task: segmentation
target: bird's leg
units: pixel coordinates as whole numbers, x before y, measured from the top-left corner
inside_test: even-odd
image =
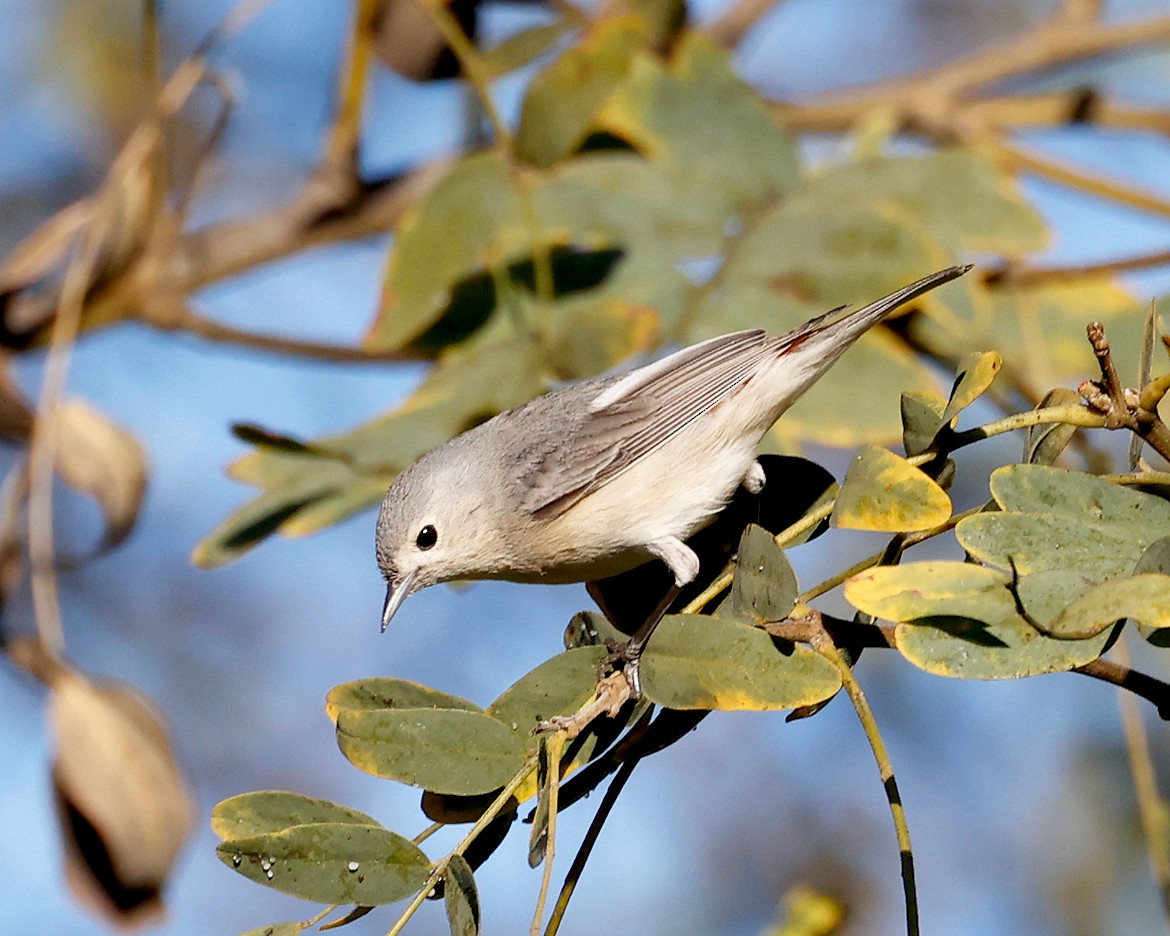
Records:
[[[699,570],[699,557],[681,540],[676,537],[669,537],[647,545],[647,550],[662,560],[674,574],[675,582],[647,619],[626,642],[610,646],[609,663],[622,665],[635,697],[641,695],[639,667],[641,654],[657,626],[683,587],[695,579]]]
[[[758,460],[754,460],[741,482],[742,485],[747,492],[751,494],[758,494],[765,488],[766,478],[763,468]]]

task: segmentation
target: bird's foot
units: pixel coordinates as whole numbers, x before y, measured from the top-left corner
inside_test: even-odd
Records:
[[[623,673],[630,687],[631,697],[638,700],[641,696],[640,674],[639,663],[646,642],[632,639],[621,642],[610,640],[606,642],[609,653],[601,665],[601,673]]]
[[[600,678],[593,698],[583,707],[570,715],[554,717],[538,722],[532,734],[551,732],[564,732],[571,738],[575,737],[595,719],[603,714],[615,718],[626,702],[639,697],[634,693],[624,667]]]

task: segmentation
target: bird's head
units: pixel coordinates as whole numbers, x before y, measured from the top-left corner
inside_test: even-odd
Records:
[[[456,579],[482,577],[491,564],[484,561],[484,550],[491,542],[482,496],[462,460],[450,457],[450,449],[443,447],[418,461],[399,475],[388,490],[380,509],[376,527],[376,553],[378,565],[388,587],[382,623],[383,631],[404,599],[414,592],[431,585]]]

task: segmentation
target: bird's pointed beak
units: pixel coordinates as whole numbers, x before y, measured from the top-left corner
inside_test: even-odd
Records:
[[[389,582],[382,614],[381,630],[384,634],[390,622],[403,600],[412,593],[415,574],[412,570],[401,580],[397,582]]]

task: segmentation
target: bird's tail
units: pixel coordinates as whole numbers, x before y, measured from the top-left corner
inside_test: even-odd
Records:
[[[897,308],[939,286],[957,278],[970,270],[973,265],[951,266],[931,274],[855,311],[839,315],[845,307],[840,307],[813,319],[791,332],[775,339],[782,353],[789,353],[806,344],[815,345],[819,354],[826,356],[826,367],[831,363],[862,334]]]

